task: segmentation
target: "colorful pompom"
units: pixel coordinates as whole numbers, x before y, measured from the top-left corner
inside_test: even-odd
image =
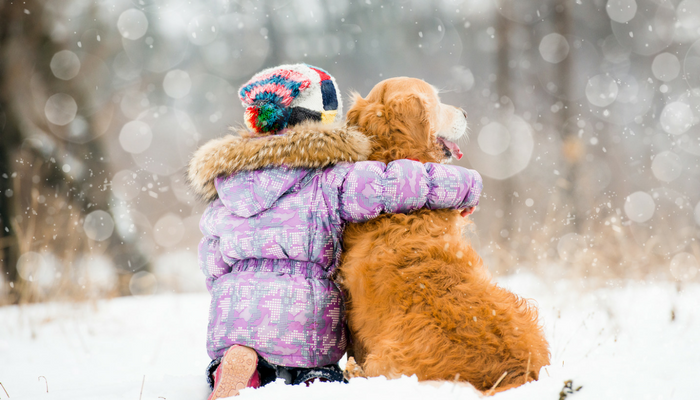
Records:
[[[248,105],[245,115],[245,122],[249,129],[261,134],[274,133],[285,128],[288,123],[290,111],[289,107],[292,101],[305,89],[311,85],[311,81],[301,73],[292,70],[280,69],[256,75],[239,90],[239,96],[244,103]]]
[[[286,127],[289,117],[289,109],[274,101],[264,100],[256,102],[247,108],[245,114],[245,122],[248,128],[259,133],[267,133],[279,131]]]

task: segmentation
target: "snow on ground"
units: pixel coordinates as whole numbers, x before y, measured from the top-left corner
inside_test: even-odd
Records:
[[[89,304],[45,304],[0,308],[0,380],[12,399],[149,400],[206,399],[208,391],[203,372],[209,361],[204,349],[208,306],[208,294],[188,294],[122,298]],[[700,284],[687,284],[679,291],[675,285],[667,282],[625,282],[598,289],[585,288],[586,281],[565,281],[548,282],[531,275],[522,274],[501,279],[500,283],[519,294],[537,300],[551,347],[552,364],[541,371],[540,380],[494,396],[495,400],[518,399],[558,399],[565,381],[572,380],[574,387],[583,386],[569,400],[604,399],[696,399],[700,396],[695,387],[700,365]],[[390,381],[383,378],[353,379],[349,384],[317,383],[307,388],[286,386],[278,382],[257,390],[245,389],[240,398],[259,399],[377,399],[390,398],[413,399],[437,398],[470,400],[480,398],[471,388],[446,384],[437,387],[421,384],[412,376]],[[0,387],[0,398],[6,400],[7,396]]]

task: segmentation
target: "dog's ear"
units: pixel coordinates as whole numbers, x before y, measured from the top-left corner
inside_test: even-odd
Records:
[[[387,100],[387,119],[405,127],[405,134],[409,135],[412,140],[416,145],[423,146],[430,146],[433,140],[431,118],[431,112],[430,103],[426,97],[419,93],[412,93],[412,94],[396,96]]]
[[[356,126],[360,125],[359,121],[363,112],[367,105],[367,101],[356,91],[352,91],[350,95],[351,97],[351,105],[348,111],[346,118],[347,124]]]
[[[368,136],[373,136],[383,129],[386,124],[384,119],[385,107],[383,104],[375,102],[371,102],[363,98],[357,93],[353,91],[352,96],[353,105],[350,108],[346,117],[347,123],[358,127]]]

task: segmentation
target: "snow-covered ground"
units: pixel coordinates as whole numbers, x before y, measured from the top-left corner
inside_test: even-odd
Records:
[[[113,399],[148,400],[205,399],[208,394],[203,372],[209,361],[204,349],[208,301],[207,293],[123,298],[89,304],[47,304],[0,308],[0,381],[12,399]],[[526,297],[536,299],[551,347],[552,364],[541,371],[539,381],[496,395],[493,399],[558,399],[565,381],[573,380],[573,387],[583,386],[581,390],[569,396],[569,400],[602,399],[700,399],[696,380],[700,375],[700,284],[687,284],[680,289],[668,282],[619,282],[604,288],[585,288],[586,281],[564,281],[548,282],[534,276],[522,274],[501,279],[500,283]],[[383,398],[420,399],[430,398],[473,399],[480,397],[469,388],[447,384],[437,387],[419,384],[412,376],[392,381],[381,378],[351,380],[350,384],[317,383],[309,387],[292,387],[277,383],[255,390],[245,389],[241,398],[322,399],[375,399]],[[5,392],[0,387],[0,399],[7,399]]]

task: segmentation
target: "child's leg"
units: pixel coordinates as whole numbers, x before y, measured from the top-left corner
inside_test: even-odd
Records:
[[[260,375],[261,387],[278,379],[282,379],[289,385],[309,384],[315,380],[335,382],[345,382],[342,371],[337,364],[328,365],[323,367],[303,368],[286,367],[273,364],[261,357],[258,361],[258,371]]]
[[[273,382],[278,378],[284,378],[284,376],[278,376],[278,369],[285,367],[280,367],[270,363],[266,360],[264,358],[260,357],[258,361],[258,371],[260,375],[261,386],[265,386],[269,383]]]
[[[294,379],[293,382],[294,385],[306,384],[307,386],[315,381],[330,382],[346,382],[343,375],[343,372],[336,363],[322,367],[306,368],[295,368],[293,372]]]
[[[207,366],[206,372],[207,382],[211,390],[213,390],[214,386],[214,377],[217,369],[222,359],[223,358],[218,358],[213,360],[212,360],[210,364]]]

